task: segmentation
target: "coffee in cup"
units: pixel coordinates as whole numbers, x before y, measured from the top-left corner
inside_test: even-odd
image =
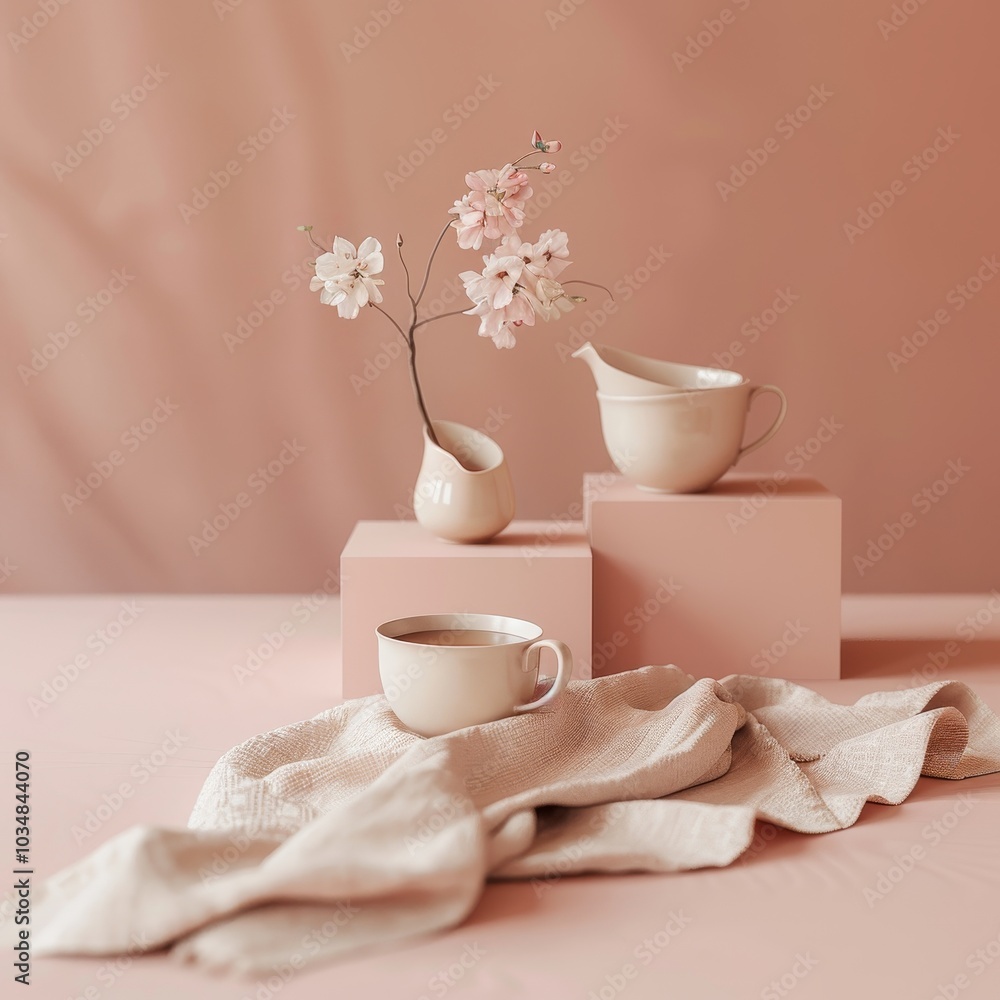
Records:
[[[433,736],[523,713],[552,703],[564,690],[572,674],[572,653],[562,641],[541,638],[543,629],[528,621],[495,615],[460,613],[409,617],[386,622],[376,629],[382,686],[392,710],[406,727],[423,736]],[[545,648],[553,650],[557,660],[557,674],[538,698],[532,698],[539,679],[540,653]]]

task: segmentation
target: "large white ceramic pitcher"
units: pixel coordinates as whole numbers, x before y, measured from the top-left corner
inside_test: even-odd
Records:
[[[742,458],[766,444],[775,434],[786,416],[787,402],[781,389],[772,385],[753,385],[737,372],[654,360],[616,348],[587,343],[573,355],[588,364],[597,383],[603,437],[611,459],[620,472],[645,491],[689,494],[707,489]],[[754,399],[767,392],[778,396],[781,407],[769,428],[750,443],[743,444],[747,415]]]

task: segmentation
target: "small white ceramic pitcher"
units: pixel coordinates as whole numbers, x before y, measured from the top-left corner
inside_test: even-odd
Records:
[[[504,529],[513,519],[515,511],[513,484],[503,451],[496,442],[481,431],[451,421],[435,420],[433,424],[435,434],[443,447],[436,445],[424,430],[424,453],[414,492],[413,506],[417,521],[430,533],[448,541],[460,543],[486,542]]]

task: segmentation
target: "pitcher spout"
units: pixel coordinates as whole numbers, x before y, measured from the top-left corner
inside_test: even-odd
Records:
[[[654,396],[713,388],[726,388],[741,385],[746,381],[740,374],[729,370],[670,362],[646,357],[619,348],[586,342],[571,355],[585,362],[590,368],[600,393],[615,396]]]
[[[612,391],[614,382],[614,368],[603,359],[597,347],[588,341],[572,353],[571,357],[583,361],[589,367],[599,391],[606,392]]]
[[[592,343],[588,341],[571,354],[571,357],[585,361],[592,370],[600,360]]]

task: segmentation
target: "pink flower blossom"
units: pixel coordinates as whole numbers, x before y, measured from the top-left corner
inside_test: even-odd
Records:
[[[457,200],[449,211],[449,214],[457,214],[458,218],[451,223],[458,233],[458,245],[464,249],[480,249],[484,238],[484,213],[470,204],[470,195],[466,193],[461,200]]]
[[[500,309],[494,308],[483,298],[471,309],[465,312],[469,315],[480,316],[479,336],[492,338],[497,348],[512,348],[517,343],[511,328],[523,325],[534,325],[535,315],[532,305],[519,285],[509,303]]]
[[[523,222],[525,204],[533,193],[526,173],[507,164],[500,170],[479,170],[465,175],[470,191],[454,204],[449,213],[459,217],[451,223],[458,233],[458,243],[463,248],[480,249],[483,239],[498,239],[515,231]]]
[[[467,295],[474,305],[466,314],[480,317],[479,335],[491,337],[498,348],[511,348],[516,343],[512,328],[522,325],[534,325],[536,315],[547,321],[571,310],[574,304],[556,277],[568,264],[568,238],[562,230],[548,230],[533,244],[522,240],[515,234],[506,235],[494,253],[483,257],[485,266],[482,272],[466,271],[461,274]]]
[[[321,254],[315,261],[315,275],[310,282],[310,291],[320,290],[320,302],[337,307],[340,318],[355,319],[361,308],[370,302],[379,303],[384,301],[379,288],[384,282],[371,276],[382,272],[384,265],[381,244],[373,237],[366,238],[357,249],[347,239],[337,236],[334,241],[332,251]]]
[[[506,237],[497,248],[496,253],[517,256],[523,261],[525,274],[519,279],[532,290],[537,279],[542,277],[554,279],[571,263],[568,259],[568,236],[563,230],[551,229],[542,233],[537,242],[533,244],[520,240],[516,234]]]
[[[574,309],[574,303],[560,283],[554,279],[546,277],[540,277],[532,290],[525,289],[525,293],[535,313],[546,322]]]
[[[482,272],[466,271],[460,274],[468,296],[474,302],[485,301],[494,309],[502,308],[511,302],[517,282],[524,268],[524,263],[519,256],[491,254],[483,257],[485,266]]]
[[[551,229],[543,232],[533,246],[532,261],[526,265],[537,274],[553,278],[558,276],[569,264],[568,235],[560,229]]]
[[[558,153],[562,148],[562,143],[558,140],[543,140],[538,130],[534,130],[532,134],[531,143],[532,148],[544,152]]]

